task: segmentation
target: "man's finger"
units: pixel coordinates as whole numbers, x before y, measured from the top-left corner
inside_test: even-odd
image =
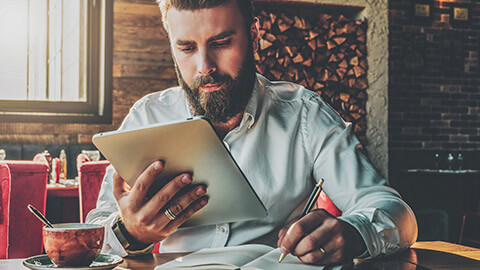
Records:
[[[170,181],[157,192],[144,206],[141,211],[142,215],[149,216],[153,216],[157,214],[160,209],[164,208],[175,195],[183,188],[192,182],[191,176],[186,173],[179,175]],[[184,206],[186,209],[191,202]],[[196,200],[199,197],[195,197],[192,201]],[[179,213],[174,213],[175,215]]]
[[[277,245],[279,248],[281,244],[286,233],[288,229],[288,227],[284,227],[281,229],[280,230],[278,234],[278,238]]]
[[[316,264],[327,264],[328,259],[328,255],[326,254],[325,254],[319,250],[315,250],[308,253],[298,257],[303,263]]]
[[[319,226],[299,241],[296,246],[291,252],[292,254],[297,256],[301,256],[307,253],[320,247],[323,243],[327,243],[331,238],[339,235],[339,231],[341,226],[340,222],[334,218],[325,219],[320,226]]]
[[[339,263],[342,259],[342,255],[341,251],[343,247],[337,243],[336,243],[335,239],[331,239],[331,241],[329,241],[323,245],[320,245],[313,249],[309,252],[298,257],[301,261],[306,263],[321,264],[323,265],[328,264]],[[322,252],[320,248],[324,249]]]
[[[294,222],[298,220],[299,219],[294,219],[289,222],[288,225],[281,228],[278,234],[278,237],[277,246],[280,247],[282,241],[285,235],[289,228]]]
[[[164,228],[164,231],[169,234],[173,233],[176,229],[189,219],[195,213],[205,206],[208,202],[208,198],[204,196],[190,205],[190,206],[172,221]]]
[[[206,194],[206,187],[201,185],[196,187],[187,193],[173,201],[171,205],[168,206],[168,207],[172,213],[176,216],[180,215],[188,206],[197,200],[197,199]]]
[[[132,206],[139,207],[144,201],[144,199],[149,188],[159,173],[163,170],[164,166],[162,161],[155,161],[146,168],[143,172],[138,178],[133,187],[130,194]]]
[[[319,211],[315,211],[308,214],[302,218],[291,225],[288,230],[281,242],[280,246],[283,253],[288,253],[292,252],[299,241],[306,235],[312,231],[317,227],[322,224],[325,217],[324,215],[317,213],[321,211]]]
[[[115,171],[113,175],[113,194],[116,200],[118,201],[121,196],[125,193],[124,186],[124,182],[123,178],[121,178],[119,174]]]

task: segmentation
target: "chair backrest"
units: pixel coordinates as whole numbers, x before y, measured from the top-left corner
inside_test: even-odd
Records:
[[[45,215],[46,207],[47,186],[49,167],[45,163],[30,161],[14,161],[6,160],[0,162],[8,167],[10,174],[9,181],[10,187],[8,215],[8,234],[6,258],[10,259],[15,258],[23,258],[42,253],[42,230],[43,224],[27,210],[27,205],[31,204],[37,208],[41,213]],[[5,174],[5,168],[3,170]]]
[[[77,164],[79,179],[79,194],[80,216],[80,222],[84,223],[86,217],[89,211],[95,208],[97,199],[106,169],[110,164],[107,160],[102,160],[100,161],[86,161]],[[80,160],[77,158],[77,162]]]
[[[9,168],[6,164],[0,163],[0,259],[6,259],[7,257],[8,236],[9,222],[9,213],[10,191],[10,172]]]

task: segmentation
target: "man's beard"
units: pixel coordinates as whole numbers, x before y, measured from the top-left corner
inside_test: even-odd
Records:
[[[252,94],[256,76],[255,73],[255,64],[253,56],[253,49],[250,41],[250,46],[236,78],[232,78],[229,74],[222,74],[217,71],[207,76],[202,75],[195,78],[190,89],[183,78],[176,62],[175,67],[179,83],[185,92],[187,100],[194,115],[198,116],[201,115],[216,123],[225,123],[233,117],[244,110]],[[199,88],[206,84],[221,84],[222,89],[212,92],[202,92]]]

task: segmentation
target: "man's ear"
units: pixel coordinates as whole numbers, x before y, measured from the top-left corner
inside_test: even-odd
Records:
[[[253,52],[257,52],[259,44],[259,27],[260,27],[259,23],[259,19],[256,17],[255,17],[252,23],[250,28],[250,32],[253,44]]]

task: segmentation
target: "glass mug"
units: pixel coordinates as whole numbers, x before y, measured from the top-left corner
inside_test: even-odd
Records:
[[[86,155],[90,160],[91,161],[99,161],[100,159],[100,152],[97,150],[82,150],[82,153]]]

